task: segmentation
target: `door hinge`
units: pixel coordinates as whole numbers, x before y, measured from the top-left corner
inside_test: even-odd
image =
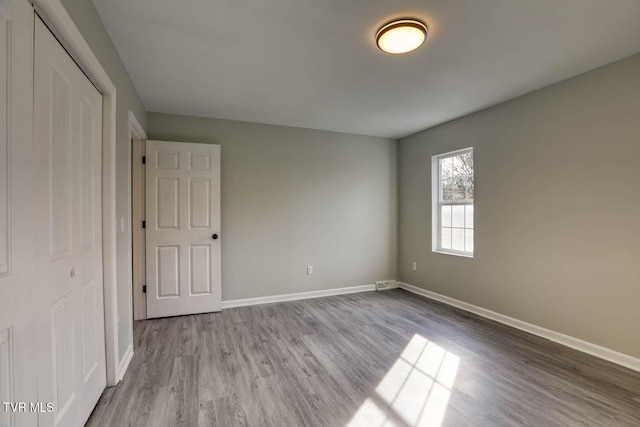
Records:
[[[142,287],[143,294],[144,292],[146,295],[147,291],[147,287],[148,286],[144,285]]]
[[[146,220],[143,220],[142,223],[142,228],[145,229],[146,229]]]
[[[142,164],[146,164],[146,156],[142,156]]]

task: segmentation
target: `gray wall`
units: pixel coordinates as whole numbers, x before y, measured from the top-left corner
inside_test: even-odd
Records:
[[[238,299],[370,284],[377,280],[395,278],[397,253],[397,197],[397,144],[395,140],[322,131],[233,121],[148,113],[149,139],[221,144],[222,226],[222,300]],[[314,275],[306,276],[306,265],[314,265]]]
[[[129,137],[128,110],[131,110],[144,128],[146,128],[146,111],[120,58],[92,2],[88,0],[62,0],[63,5],[116,87],[116,168],[117,172],[116,183],[116,214],[118,218],[123,217],[128,218],[130,210],[130,185],[128,181],[129,173],[128,158],[131,148]],[[130,332],[132,319],[130,311],[131,291],[131,238],[130,227],[127,227],[127,232],[117,234],[117,264],[119,335],[119,356],[123,356],[132,339]]]
[[[399,141],[399,280],[640,358],[640,121],[640,54],[628,58],[471,115],[422,132]],[[471,259],[434,253],[431,249],[430,156],[468,146],[474,146],[476,176],[475,257]],[[413,260],[419,265],[417,271],[410,270]]]

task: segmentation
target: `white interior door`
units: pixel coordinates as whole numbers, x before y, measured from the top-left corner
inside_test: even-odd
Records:
[[[36,399],[36,359],[31,318],[33,314],[34,262],[33,162],[32,158],[33,140],[33,10],[26,0],[0,0],[0,402],[30,402]],[[31,412],[6,410],[3,404],[0,408],[0,426],[35,426],[37,422],[36,414]]]
[[[148,318],[221,311],[220,178],[220,145],[155,141],[149,140],[146,147],[146,200],[147,314]]]
[[[54,403],[54,412],[39,414],[39,426],[81,426],[86,421],[106,385],[104,337],[101,213],[101,157],[102,97],[42,22],[36,17],[35,28],[34,80],[34,111],[36,244],[35,261],[38,276],[35,291],[38,374],[38,401]]]

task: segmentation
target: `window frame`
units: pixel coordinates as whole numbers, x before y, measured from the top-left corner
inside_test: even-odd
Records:
[[[475,253],[475,161],[474,164],[474,196],[473,200],[465,200],[453,202],[442,200],[441,169],[441,160],[444,159],[458,156],[462,154],[471,153],[473,156],[473,146],[432,156],[431,168],[432,174],[432,250],[433,252],[470,258],[473,258]],[[442,248],[441,230],[442,226],[442,218],[441,211],[442,206],[457,206],[460,205],[465,206],[470,205],[474,205],[474,247],[472,252],[449,249]]]

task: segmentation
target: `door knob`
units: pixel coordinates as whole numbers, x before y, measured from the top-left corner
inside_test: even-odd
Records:
[[[75,278],[78,274],[78,270],[76,268],[72,268],[70,272],[70,274],[71,278]]]
[[[218,239],[218,234],[213,234],[212,237],[215,241],[216,240]]]

